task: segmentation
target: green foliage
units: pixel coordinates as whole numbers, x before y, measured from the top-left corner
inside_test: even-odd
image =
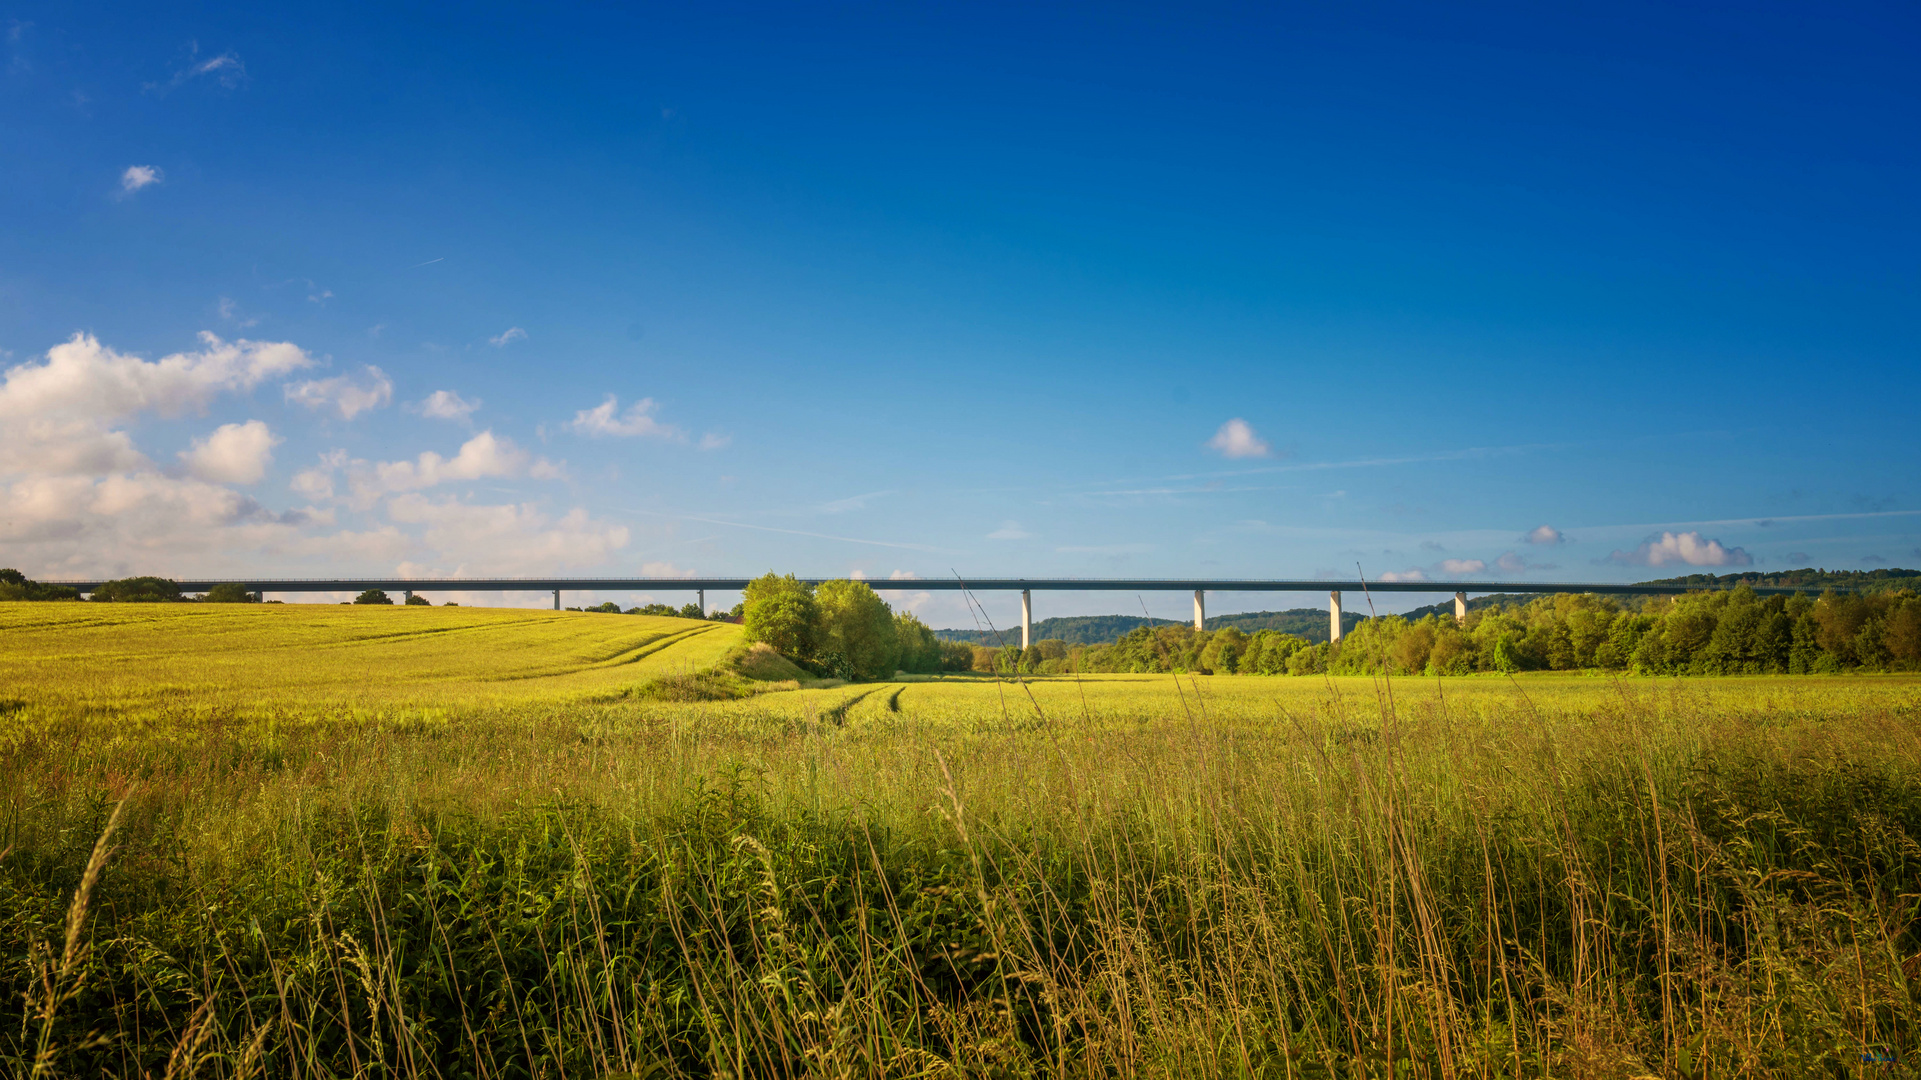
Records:
[[[206,603],[260,603],[260,594],[249,591],[247,585],[236,583],[219,583],[210,588],[203,598]]]
[[[899,669],[912,673],[931,673],[943,670],[946,654],[941,640],[912,612],[902,611],[894,615],[896,635],[899,645]]]
[[[1465,627],[1455,623],[1451,613],[1410,619],[1394,616],[1363,620],[1338,643],[1316,643],[1266,630],[1247,637],[1234,628],[1197,633],[1180,624],[1136,628],[1113,645],[1073,650],[1067,660],[1052,666],[1026,660],[1002,667],[1029,671],[1158,672],[1337,675],[1612,670],[1657,675],[1787,674],[1921,670],[1921,597],[1905,589],[1872,594],[1828,594],[1818,598],[1782,595],[1759,596],[1745,588],[1648,599],[1637,611],[1614,598],[1587,594],[1554,594],[1472,612]]]
[[[585,608],[583,611],[601,613],[619,614],[623,611],[618,604],[612,601],[608,601],[601,604]]]
[[[894,617],[889,605],[864,581],[839,580],[822,583],[815,592],[821,627],[816,657],[822,665],[840,677],[858,681],[888,678],[898,669],[901,650]]]
[[[383,590],[375,588],[366,590],[359,594],[351,603],[358,605],[390,605],[394,602]]]
[[[76,600],[80,597],[75,590],[64,586],[43,584],[31,581],[15,568],[0,569],[0,601],[47,601]]]
[[[91,593],[91,600],[105,602],[176,602],[183,599],[179,586],[172,580],[148,576],[143,576],[104,582]]]
[[[792,575],[781,577],[770,572],[748,584],[743,593],[743,627],[746,641],[766,643],[794,661],[807,661],[814,657],[819,640],[821,624],[819,608],[812,587],[800,582]]]
[[[424,596],[416,595],[409,595],[404,602],[406,606],[431,606],[431,602],[427,600]]]

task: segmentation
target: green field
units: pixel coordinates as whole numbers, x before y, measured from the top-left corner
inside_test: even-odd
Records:
[[[1103,676],[999,681],[973,674],[799,688],[726,674],[741,645],[734,625],[638,616],[437,608],[248,605],[0,604],[0,992],[0,1062],[57,1076],[1475,1076],[1860,1076],[1864,1054],[1904,1056],[1921,1030],[1921,676],[1818,676],[1659,680],[1566,675],[1425,679]]]

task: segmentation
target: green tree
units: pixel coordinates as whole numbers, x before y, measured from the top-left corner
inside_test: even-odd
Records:
[[[149,576],[143,576],[104,582],[92,592],[92,600],[106,602],[172,602],[182,600],[182,595],[178,584],[172,580]]]
[[[864,581],[841,580],[823,583],[816,592],[820,623],[821,654],[824,658],[837,656],[841,670],[837,673],[854,680],[871,680],[889,677],[897,670],[900,654],[900,645],[891,608]]]
[[[205,603],[256,603],[260,601],[259,595],[248,590],[247,585],[236,583],[219,583],[209,589],[204,598]]]
[[[33,582],[15,568],[0,569],[0,601],[31,601],[76,600],[80,597],[75,590],[67,587]]]
[[[748,584],[743,593],[743,627],[745,639],[750,642],[764,642],[792,660],[810,663],[815,657],[821,637],[820,609],[812,587],[800,582],[791,575],[783,577],[770,572]]]
[[[899,645],[899,665],[901,670],[916,673],[931,673],[942,669],[943,654],[942,643],[926,625],[911,612],[903,611],[894,615],[896,634]]]
[[[392,600],[383,590],[375,588],[366,590],[359,594],[352,603],[358,605],[392,605]]]
[[[424,597],[419,595],[412,595],[407,597],[404,603],[407,606],[431,606],[431,602]]]

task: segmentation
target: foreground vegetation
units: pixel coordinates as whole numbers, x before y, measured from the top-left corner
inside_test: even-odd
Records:
[[[1921,876],[1921,680],[1903,675],[1639,681],[1528,676],[1409,680],[1106,676],[1010,682],[959,674],[683,701],[633,691],[743,662],[726,624],[678,622],[714,651],[702,662],[608,676],[576,636],[631,632],[640,617],[408,608],[0,605],[10,666],[0,716],[0,987],[18,1013],[0,1028],[0,1055],[17,1074],[136,1076],[1858,1076],[1868,1060],[1901,1059],[1917,1038]],[[464,634],[489,646],[422,654]],[[131,614],[174,622],[96,624]]]

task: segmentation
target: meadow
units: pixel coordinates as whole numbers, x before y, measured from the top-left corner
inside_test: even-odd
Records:
[[[864,684],[757,682],[743,674],[738,627],[667,618],[473,609],[223,605],[0,604],[0,990],[0,1060],[21,1076],[385,1077],[862,1076],[1688,1077],[1904,1075],[1920,1021],[1921,678],[1899,675],[1657,679],[1554,675],[1390,679],[1063,675],[1013,681],[958,674]]]

